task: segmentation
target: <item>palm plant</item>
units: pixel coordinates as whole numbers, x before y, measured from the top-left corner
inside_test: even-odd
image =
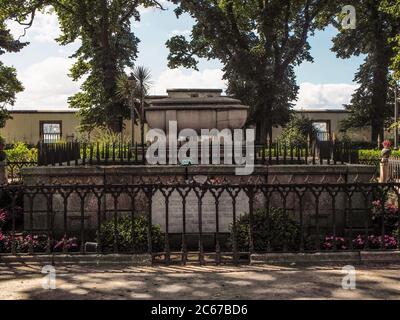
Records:
[[[132,142],[134,142],[134,126],[136,115],[140,121],[141,135],[141,142],[144,147],[144,134],[145,112],[144,113],[145,105],[145,99],[150,89],[152,83],[151,78],[151,73],[149,69],[143,66],[137,66],[133,71],[129,77],[125,73],[120,77],[118,81],[118,88],[117,93],[121,98],[126,100],[131,107],[132,127]]]

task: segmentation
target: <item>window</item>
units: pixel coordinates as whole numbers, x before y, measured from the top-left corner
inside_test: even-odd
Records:
[[[330,121],[328,120],[326,121],[314,121],[313,124],[314,127],[317,131],[317,136],[318,140],[323,141],[329,141],[330,139]]]
[[[60,140],[62,136],[62,122],[60,121],[41,121],[40,124],[40,138],[42,142],[47,143],[51,143],[56,142]]]

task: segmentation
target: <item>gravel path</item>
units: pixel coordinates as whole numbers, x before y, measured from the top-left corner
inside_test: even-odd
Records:
[[[46,290],[42,288],[43,276],[41,272],[41,265],[29,264],[19,264],[17,265],[0,265],[0,299],[159,299],[163,300],[174,299],[193,299],[197,300],[206,299],[289,299],[400,299],[400,266],[365,266],[357,267],[356,290],[344,290],[341,285],[343,277],[341,266],[327,267],[313,267],[233,266],[218,267],[214,266],[202,267],[198,266],[144,267],[108,266],[80,266],[56,267],[56,290]]]

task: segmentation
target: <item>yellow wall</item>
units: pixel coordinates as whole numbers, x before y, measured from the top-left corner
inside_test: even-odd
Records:
[[[65,140],[78,137],[77,130],[79,124],[79,120],[75,112],[71,111],[13,111],[11,114],[13,118],[7,121],[5,128],[0,129],[0,134],[6,139],[7,143],[13,143],[18,141],[22,141],[30,144],[34,144],[38,143],[40,139],[39,135],[40,131],[40,121],[62,121],[62,139]],[[348,113],[336,110],[332,111],[314,110],[299,111],[307,117],[317,121],[330,120],[331,126],[331,133],[335,133],[339,137],[341,136],[340,131],[340,122],[348,116]],[[370,128],[365,129],[354,129],[346,132],[347,135],[354,140],[363,141],[370,141]],[[124,137],[129,140],[131,136],[131,121],[125,121]],[[135,126],[135,141],[140,143],[140,126]],[[274,139],[280,135],[282,128],[274,128],[273,135]]]
[[[340,110],[330,110],[332,111],[324,110],[303,110],[298,112],[306,117],[316,121],[321,121],[330,120],[331,129],[331,133],[333,133],[339,138],[343,135],[340,132],[340,122],[348,117],[348,113],[344,112]],[[346,135],[350,137],[353,141],[370,141],[371,137],[371,132],[370,128],[366,128],[362,129],[352,129],[346,131]],[[277,138],[281,134],[282,128],[278,127],[273,129],[273,139]]]
[[[48,112],[26,111],[24,112],[11,112],[12,119],[8,120],[5,127],[0,130],[0,134],[5,138],[7,143],[13,143],[18,141],[22,141],[31,144],[35,144],[39,142],[40,138],[40,121],[62,121],[62,138],[65,139],[69,136],[75,135],[76,129],[79,124],[79,121],[73,112]]]
[[[4,137],[7,143],[12,143],[22,141],[31,144],[37,144],[40,139],[40,121],[62,121],[62,139],[64,140],[77,138],[79,135],[77,130],[79,125],[79,119],[74,111],[12,111],[11,115],[13,119],[8,120],[5,127],[0,130],[0,135]],[[131,121],[125,121],[124,136],[130,139],[131,135]],[[135,141],[140,143],[140,126],[135,126]]]

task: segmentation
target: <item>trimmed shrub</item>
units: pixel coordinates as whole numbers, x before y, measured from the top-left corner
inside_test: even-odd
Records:
[[[12,148],[5,150],[5,152],[7,156],[7,160],[10,162],[37,162],[38,152],[37,148],[29,148],[25,143],[21,142],[18,142],[14,144]]]
[[[361,149],[362,150],[358,150],[359,154],[359,159],[362,160],[376,160],[376,159],[380,160],[381,158],[381,150],[377,150]],[[392,150],[392,156],[396,157],[400,157],[400,151],[398,150]]]
[[[102,224],[100,232],[100,238],[103,251],[109,252],[114,250],[114,243],[117,242],[119,252],[129,252],[133,251],[136,253],[143,253],[147,252],[148,248],[147,220],[144,216],[136,217],[132,220],[128,215],[117,219],[117,223],[115,228],[114,218]],[[163,238],[161,230],[159,226],[152,226],[152,241],[153,251],[161,251],[163,248]],[[115,230],[116,228],[117,239],[115,239]],[[133,235],[131,234],[133,229]]]
[[[300,241],[300,228],[298,223],[293,219],[289,215],[285,210],[278,208],[271,208],[268,215],[267,209],[262,209],[254,211],[254,247],[257,252],[263,252],[267,251],[269,242],[272,250],[277,251],[283,250],[285,247],[289,250],[298,250]],[[236,224],[238,249],[241,251],[249,251],[250,233],[250,219],[249,214],[245,214],[238,219]],[[232,242],[233,236],[233,231],[231,226],[231,231],[230,242]]]
[[[312,120],[303,115],[301,116],[293,116],[289,123],[284,127],[281,136],[280,141],[285,144],[289,146],[291,145],[297,147],[303,148],[303,147],[307,146],[308,136],[312,139],[317,133],[317,131],[313,124]]]

